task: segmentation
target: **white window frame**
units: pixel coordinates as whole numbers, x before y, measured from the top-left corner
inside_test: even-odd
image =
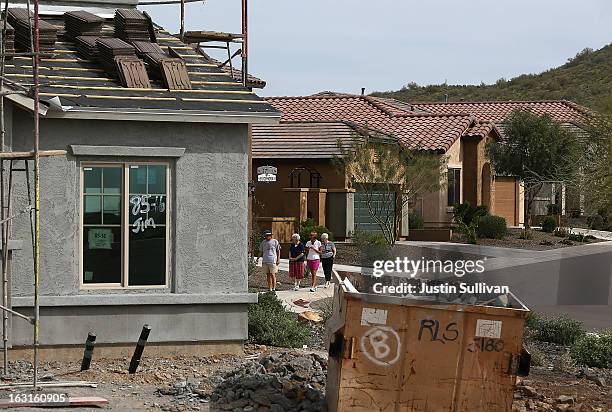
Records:
[[[170,237],[172,220],[171,188],[170,183],[171,163],[163,161],[120,161],[114,162],[82,161],[79,166],[80,181],[79,200],[80,204],[79,227],[79,277],[80,289],[168,289],[170,282],[170,265],[171,241]],[[122,198],[121,207],[123,212],[121,226],[122,240],[121,283],[84,283],[84,194],[84,169],[90,167],[123,167],[123,185],[121,194]],[[131,226],[129,222],[129,212],[130,208],[129,199],[129,168],[134,165],[161,165],[166,166],[166,218],[165,229],[166,243],[165,266],[165,283],[161,285],[129,285],[129,235]]]

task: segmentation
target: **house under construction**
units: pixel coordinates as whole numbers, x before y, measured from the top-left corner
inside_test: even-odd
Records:
[[[39,249],[39,340],[43,359],[48,350],[76,347],[80,351],[89,331],[96,332],[99,355],[129,353],[144,323],[151,326],[148,352],[160,347],[166,355],[175,350],[198,353],[239,350],[247,335],[247,303],[256,302],[256,295],[247,293],[247,261],[238,257],[247,249],[248,186],[250,163],[250,123],[277,123],[281,114],[251,91],[265,83],[251,76],[242,83],[240,71],[231,66],[230,41],[241,36],[217,36],[227,46],[229,61],[213,60],[197,43],[207,36],[199,31],[190,44],[153,23],[148,15],[135,9],[135,3],[113,0],[113,8],[89,7],[39,6],[38,89],[33,78],[33,8],[29,13],[25,5],[9,6],[6,15],[4,72],[2,86],[4,98],[4,211],[7,249],[7,303],[11,310],[34,317],[36,242],[31,242],[33,201],[31,196],[32,160],[24,160],[34,148],[34,109],[38,106],[40,164]],[[16,350],[33,346],[32,325],[12,314],[9,319],[7,345]]]

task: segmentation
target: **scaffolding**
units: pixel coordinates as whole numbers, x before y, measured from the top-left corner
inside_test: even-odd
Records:
[[[40,49],[39,26],[39,0],[34,0],[33,9],[30,0],[25,3],[28,16],[28,27],[30,34],[30,49],[28,53],[7,53],[6,41],[8,13],[8,1],[5,0],[2,16],[2,28],[0,42],[0,204],[2,251],[2,286],[3,292],[1,309],[3,313],[2,319],[3,341],[3,374],[8,375],[9,314],[28,321],[33,325],[33,387],[38,390],[38,378],[40,307],[40,204],[40,156],[49,156],[66,155],[64,150],[40,151],[39,82]],[[25,214],[29,214],[32,241],[34,284],[34,313],[31,317],[13,310],[9,306],[9,273],[11,230],[11,224],[14,219]],[[32,152],[12,152],[12,141],[8,148],[6,143],[5,97],[12,94],[32,95],[33,101],[33,129],[34,145]],[[32,57],[32,85],[29,89],[5,77],[6,60],[16,55]],[[13,215],[13,194],[14,172],[25,172],[28,204],[24,209]],[[34,193],[32,196],[30,177],[30,161],[33,161]],[[15,167],[16,163],[23,160],[23,168]],[[7,161],[9,165],[7,178]],[[5,90],[5,85],[11,88]]]
[[[27,0],[28,26],[30,34],[30,52],[8,53],[6,49],[6,40],[9,1],[5,0],[2,10],[2,27],[0,39],[0,225],[2,253],[2,303],[3,359],[3,374],[8,376],[9,314],[29,322],[33,327],[33,389],[39,389],[38,369],[40,342],[40,279],[41,275],[40,254],[40,191],[40,157],[62,156],[67,154],[65,150],[40,150],[40,115],[39,86],[40,59],[50,53],[41,53],[39,30],[40,23],[39,0]],[[33,316],[29,316],[11,309],[10,300],[9,268],[11,256],[9,252],[12,232],[12,220],[23,215],[29,215],[32,244],[34,301]],[[241,55],[242,84],[248,88],[248,73],[247,0],[242,0],[242,34],[236,34],[213,32],[185,32],[185,4],[199,0],[162,0],[141,2],[140,5],[180,4],[180,40],[197,44],[196,49],[200,51],[204,48],[227,48],[228,59],[219,64],[219,68],[230,65],[230,74],[234,77],[232,59]],[[32,151],[12,152],[13,144],[7,145],[6,138],[5,107],[5,97],[16,94],[31,97],[33,101],[33,134],[34,146]],[[5,77],[6,60],[16,56],[32,57],[32,85],[27,87]],[[14,172],[24,172],[26,184],[28,204],[20,211],[13,213]],[[243,46],[232,54],[230,48],[230,43],[239,43]],[[30,162],[33,162],[33,195],[32,192]],[[208,43],[223,41],[225,46],[216,46]],[[15,167],[19,161],[23,161],[23,167]]]

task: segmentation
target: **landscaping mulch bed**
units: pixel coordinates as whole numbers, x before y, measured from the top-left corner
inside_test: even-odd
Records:
[[[556,236],[539,230],[531,230],[531,239],[520,239],[523,229],[509,229],[506,237],[502,239],[478,239],[478,245],[521,249],[541,251],[582,245],[599,242],[603,241],[599,239],[589,239],[585,242],[569,241],[565,238]],[[467,243],[464,236],[460,234],[453,234],[453,242]]]

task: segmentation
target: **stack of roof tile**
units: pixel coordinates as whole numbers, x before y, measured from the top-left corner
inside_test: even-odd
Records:
[[[67,35],[72,38],[75,38],[79,36],[99,36],[103,26],[104,19],[89,12],[81,10],[77,11],[71,11],[64,14],[65,31]]]
[[[172,58],[162,53],[149,53],[142,56],[149,68],[149,75],[153,78],[162,80],[167,88],[171,90],[190,90],[192,87],[185,62],[179,58]]]
[[[12,54],[14,54],[15,50],[15,33],[14,29],[11,25],[7,23],[6,25],[6,29],[4,38],[4,42],[5,52],[8,59],[12,58]]]
[[[151,88],[151,86],[144,62],[135,56],[117,56],[115,59],[115,63],[120,80],[123,86],[129,88]]]
[[[120,56],[124,56],[136,58],[134,47],[120,39],[116,38],[101,38],[103,37],[97,39],[96,43],[97,49],[98,57],[102,65],[109,74],[117,74],[115,59]]]
[[[114,20],[114,28],[115,36],[128,42],[139,41],[150,41],[149,26],[149,21],[140,11],[133,9],[117,9]]]
[[[32,20],[32,31],[30,31],[30,18],[33,14],[22,8],[12,8],[8,10],[8,22],[15,28],[15,45],[17,49],[22,50],[31,51],[31,46],[34,22]],[[54,51],[57,39],[57,28],[53,25],[45,21],[39,19],[39,46],[41,51]]]
[[[97,42],[99,36],[77,36],[75,39],[75,45],[77,50],[85,59],[94,61],[98,59]]]

